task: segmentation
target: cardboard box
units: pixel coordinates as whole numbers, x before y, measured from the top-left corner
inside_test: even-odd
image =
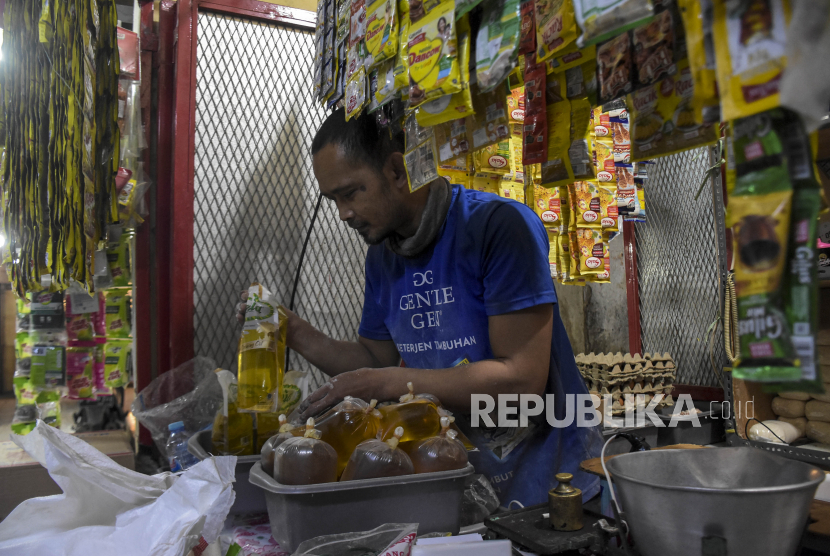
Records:
[[[45,468],[31,458],[26,452],[10,441],[0,442],[0,494],[0,522],[20,503],[30,498],[62,494],[61,490],[49,475]],[[121,465],[131,470],[135,469],[134,453],[130,443],[129,432],[121,430],[85,433],[76,435]]]

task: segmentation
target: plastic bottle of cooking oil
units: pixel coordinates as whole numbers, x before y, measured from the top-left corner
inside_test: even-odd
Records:
[[[266,412],[277,411],[282,397],[282,381],[284,370],[287,321],[285,313],[274,301],[270,292],[255,282],[249,287],[245,321],[239,343],[238,356],[238,396],[237,405],[241,411]]]
[[[405,442],[436,436],[441,429],[437,400],[432,396],[427,395],[415,396],[413,383],[408,383],[409,393],[400,398],[400,403],[390,405],[378,408],[382,415],[382,440],[389,440],[393,435],[397,427],[403,427],[404,434],[400,441]]]
[[[254,451],[253,440],[253,416],[249,413],[240,413],[236,404],[237,389],[236,379],[230,371],[223,370],[216,373],[223,390],[223,406],[215,415],[212,434],[213,454],[234,455],[253,455]]]
[[[321,417],[316,426],[321,433],[321,439],[329,443],[336,450],[338,457],[338,478],[343,471],[356,447],[365,440],[375,438],[380,430],[381,414],[375,407],[377,401],[373,400],[368,404],[362,400],[346,396],[343,401]]]

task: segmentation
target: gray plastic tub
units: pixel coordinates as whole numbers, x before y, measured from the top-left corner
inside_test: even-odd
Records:
[[[459,532],[461,504],[466,478],[475,472],[471,464],[460,470],[300,486],[281,485],[265,473],[257,461],[250,470],[250,482],[264,492],[273,536],[284,551],[293,552],[301,542],[323,535],[370,530],[387,523],[419,523],[418,533],[447,532],[454,535]]]
[[[250,483],[248,477],[252,466],[260,461],[260,455],[252,456],[238,456],[236,465],[234,490],[237,495],[230,510],[230,514],[261,513],[267,512],[264,492]],[[206,430],[193,435],[188,441],[188,451],[201,460],[209,458],[213,452],[212,431]]]

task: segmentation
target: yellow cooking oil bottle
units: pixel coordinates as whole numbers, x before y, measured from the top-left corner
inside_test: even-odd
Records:
[[[285,352],[287,329],[287,316],[283,308],[276,303],[271,293],[256,281],[249,287],[244,326],[240,338],[238,352],[238,393],[237,406],[241,412],[276,412],[279,408],[279,403],[282,397],[282,384],[285,368]]]

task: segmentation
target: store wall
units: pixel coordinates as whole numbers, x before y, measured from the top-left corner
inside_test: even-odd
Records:
[[[316,12],[316,5],[317,5],[315,0],[261,0],[268,3],[275,4]]]

